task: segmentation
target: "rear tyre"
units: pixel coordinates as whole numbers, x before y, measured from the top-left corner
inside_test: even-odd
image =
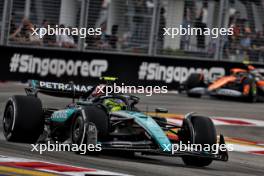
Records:
[[[37,142],[38,138],[42,134],[44,126],[44,120],[42,112],[42,105],[40,99],[30,96],[25,96],[15,95],[17,96],[13,96],[7,101],[4,113],[3,122],[3,132],[5,137],[7,141],[18,142],[29,143],[33,143]]]
[[[211,119],[207,117],[198,116],[194,116],[193,118],[192,116],[192,123],[194,131],[194,136],[195,144],[202,144],[203,148],[205,144],[208,145],[208,143],[211,147],[212,145],[217,143],[217,136],[215,127]],[[183,158],[182,156],[183,161],[186,165],[202,167],[207,166],[211,164],[213,160],[209,158],[198,157],[188,156],[184,156]]]
[[[190,97],[199,98],[203,95],[202,94],[190,92],[191,89],[197,87],[204,87],[203,78],[204,77],[200,74],[198,73],[194,73],[190,75],[185,83],[187,94]]]

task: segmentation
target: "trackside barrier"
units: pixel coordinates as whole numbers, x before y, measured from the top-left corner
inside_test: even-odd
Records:
[[[118,77],[119,82],[127,85],[158,86],[167,85],[169,89],[177,89],[187,78],[189,74],[196,72],[203,72],[207,80],[211,80],[223,75],[228,74],[230,69],[234,67],[245,67],[245,65],[241,63],[216,61],[206,61],[185,59],[183,58],[176,59],[157,57],[122,55],[86,52],[70,51],[63,51],[48,49],[25,48],[0,46],[1,58],[0,73],[0,80],[5,81],[25,81],[29,79],[34,79],[52,81],[65,81],[63,82],[73,81],[77,83],[83,83],[94,84],[98,82],[101,76],[113,76]],[[263,65],[254,65],[258,68],[263,69]]]

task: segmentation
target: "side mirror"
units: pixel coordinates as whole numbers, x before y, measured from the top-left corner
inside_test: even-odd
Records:
[[[157,113],[168,113],[168,110],[164,108],[156,108],[155,111]]]

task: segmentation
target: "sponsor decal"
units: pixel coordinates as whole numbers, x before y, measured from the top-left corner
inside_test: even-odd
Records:
[[[158,63],[154,63],[142,62],[139,68],[138,75],[138,79],[141,80],[146,80],[153,81],[151,80],[159,81],[163,81],[167,83],[178,82],[182,83],[186,81],[190,74],[195,73],[203,73],[205,77],[205,80],[207,80],[211,81],[216,79],[217,78],[225,75],[225,69],[221,67],[201,68],[195,68],[193,67],[189,68],[181,66],[165,66]]]
[[[51,117],[52,118],[67,118],[67,113],[64,111],[56,111],[58,112],[54,112]]]
[[[64,110],[56,111],[52,114],[51,119],[57,121],[64,121],[74,113],[74,110],[72,109],[67,109],[69,110]]]
[[[99,59],[94,59],[89,62],[86,60],[70,60],[51,58],[45,58],[35,57],[32,55],[15,53],[11,58],[9,66],[10,67],[9,71],[11,72],[26,73],[33,74],[37,74],[42,77],[50,75],[53,75],[59,78],[63,76],[70,76],[93,77],[98,77],[98,78],[102,76],[102,73],[106,72],[108,68],[108,62],[107,60]]]
[[[93,88],[93,86],[88,86],[76,84],[66,84],[62,83],[48,82],[40,81],[39,84],[39,88],[50,89],[58,90],[63,91],[70,91],[85,92],[83,93],[87,92]]]

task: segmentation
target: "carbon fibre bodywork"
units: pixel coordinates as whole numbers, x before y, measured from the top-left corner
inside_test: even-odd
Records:
[[[38,114],[31,115],[32,118],[39,118],[40,126],[44,118],[43,131],[36,142],[43,143],[50,141],[61,143],[68,142],[79,145],[100,144],[103,151],[112,150],[120,151],[139,152],[143,154],[154,155],[179,156],[185,158],[185,162],[190,164],[189,156],[194,158],[190,165],[207,166],[214,160],[228,161],[228,153],[227,149],[214,153],[202,150],[200,151],[192,151],[188,150],[182,151],[174,150],[173,146],[181,143],[185,143],[189,142],[193,144],[198,144],[204,141],[209,141],[208,145],[218,144],[223,146],[225,143],[223,135],[220,135],[220,139],[217,143],[215,128],[210,118],[193,113],[186,114],[182,125],[170,123],[158,116],[151,116],[146,113],[139,111],[135,106],[139,101],[138,97],[131,95],[123,95],[116,94],[104,96],[92,97],[91,95],[94,90],[96,90],[96,86],[90,86],[69,84],[45,82],[36,81],[32,81],[29,87],[25,88],[27,96],[19,96],[22,103],[18,104],[14,101],[15,106],[24,106],[23,101],[30,105],[30,101],[33,100],[39,103],[38,107],[42,112]],[[51,107],[43,108],[38,97],[38,93],[61,97],[72,97],[72,103],[60,108],[53,108]],[[112,111],[104,103],[105,100],[112,100],[117,99],[123,102],[126,106],[122,110]],[[8,112],[12,104],[8,103],[5,112],[4,119],[10,119],[13,111]],[[177,137],[172,138],[167,135],[168,131],[172,133]],[[155,112],[167,112],[161,108]],[[13,117],[12,118],[24,118],[25,113],[23,116]],[[14,96],[14,100],[18,97]],[[76,97],[79,100],[75,101]]]

